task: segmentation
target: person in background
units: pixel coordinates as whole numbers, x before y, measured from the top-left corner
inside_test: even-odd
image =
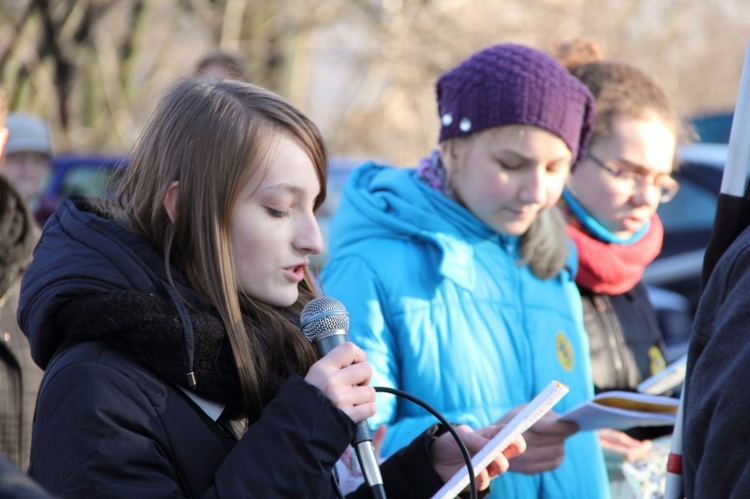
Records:
[[[375,397],[365,353],[351,342],[340,345],[321,358],[300,330],[299,315],[315,294],[308,271],[309,256],[318,254],[324,245],[314,212],[325,198],[327,167],[325,146],[316,126],[290,103],[268,91],[240,81],[188,78],[176,82],[165,95],[146,126],[117,185],[116,201],[76,197],[64,200],[46,226],[23,281],[18,319],[31,344],[33,357],[46,371],[35,414],[30,475],[51,491],[66,497],[95,494],[104,497],[336,497],[338,488],[331,471],[354,436],[356,423],[373,415]],[[432,426],[381,467],[389,497],[429,497],[464,464],[458,445],[444,427]],[[520,437],[482,473],[478,481],[481,489],[508,467],[507,459],[524,450]],[[459,429],[470,451],[477,452],[500,428],[488,426],[475,432],[464,426]],[[371,492],[363,487],[353,495],[364,498]]]
[[[249,75],[239,56],[233,54],[223,50],[215,50],[204,55],[195,65],[194,75],[202,78],[213,79],[233,79],[248,82],[250,81]]]
[[[19,186],[28,189],[23,196],[10,181],[0,174],[0,451],[19,468],[24,470],[28,467],[34,409],[42,372],[34,363],[30,354],[28,341],[18,326],[16,317],[22,276],[32,257],[32,252],[39,236],[39,231],[27,207],[28,197],[33,191],[23,172],[19,173],[12,167],[10,171]],[[5,145],[11,144],[16,152],[25,139],[34,139],[31,133],[21,137],[9,137],[10,130],[6,128],[7,104],[4,91],[0,86],[0,156]],[[14,126],[12,133],[21,133],[24,129]],[[25,142],[26,147],[34,147],[33,140]],[[19,124],[17,115],[13,124]],[[0,172],[7,172],[0,167]]]
[[[29,352],[29,342],[20,329],[16,317],[22,275],[31,260],[33,248],[39,238],[39,229],[28,211],[22,198],[8,181],[0,175],[0,336],[0,403],[0,451],[24,471],[29,463],[32,426],[37,393],[43,372],[34,363]]]
[[[587,146],[594,119],[594,100],[589,90],[548,54],[527,46],[502,43],[477,52],[439,78],[436,90],[440,122],[439,147],[411,170],[370,163],[353,170],[329,231],[330,261],[322,268],[323,291],[342,301],[351,314],[350,339],[365,350],[373,367],[372,385],[402,389],[426,401],[451,420],[478,428],[510,417],[554,379],[569,386],[571,390],[554,408],[562,412],[594,396],[587,337],[582,322],[580,297],[573,279],[576,254],[565,233],[565,223],[556,205],[573,165]],[[493,497],[607,498],[609,491],[602,453],[594,432],[578,432],[576,424],[559,421],[552,411],[525,433],[527,452],[510,461],[511,471],[492,483]],[[388,456],[417,435],[432,418],[419,407],[383,393],[371,425],[388,424],[382,454]]]
[[[576,281],[582,296],[584,321],[590,344],[593,379],[596,393],[611,390],[635,391],[640,382],[665,368],[665,347],[657,316],[641,278],[647,265],[659,255],[663,239],[663,228],[656,211],[660,204],[671,200],[680,186],[671,175],[675,166],[676,144],[686,136],[685,128],[675,107],[664,90],[655,80],[631,65],[604,60],[600,48],[593,42],[579,39],[559,45],[553,53],[573,75],[588,87],[596,99],[597,116],[591,140],[572,173],[561,202],[568,222],[568,233],[578,249],[579,265]],[[605,452],[613,495],[620,497],[633,497],[622,471],[622,462],[646,459],[652,451],[652,438],[671,433],[672,427],[644,427],[623,432],[609,429],[599,431],[599,440]],[[666,465],[665,461],[659,471],[663,495]]]
[[[43,191],[52,171],[52,151],[49,127],[44,121],[37,117],[18,112],[9,114],[7,121],[9,136],[5,151],[5,159],[1,171],[21,195],[41,227],[56,205],[56,199],[50,206],[45,198]]]

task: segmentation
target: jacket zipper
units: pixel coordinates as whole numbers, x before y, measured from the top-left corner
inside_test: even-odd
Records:
[[[602,327],[602,331],[605,337],[614,370],[616,386],[625,386],[627,382],[627,367],[623,359],[622,346],[617,334],[619,326],[609,301],[605,296],[593,295],[594,306],[600,319]]]

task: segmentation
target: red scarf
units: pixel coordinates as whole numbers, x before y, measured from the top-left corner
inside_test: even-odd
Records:
[[[576,283],[597,293],[609,295],[619,295],[632,289],[640,280],[646,267],[657,257],[661,250],[663,239],[663,227],[658,215],[654,214],[650,221],[649,230],[637,241],[631,244],[617,244],[603,242],[593,238],[581,229],[575,219],[570,217],[568,221],[567,231],[577,247],[579,258],[579,269],[576,278]]]

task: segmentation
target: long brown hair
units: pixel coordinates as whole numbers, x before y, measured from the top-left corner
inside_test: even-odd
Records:
[[[315,359],[314,350],[295,324],[303,307],[314,296],[314,288],[309,276],[300,284],[298,301],[284,310],[257,301],[241,293],[236,277],[229,232],[229,218],[238,193],[253,175],[263,175],[276,150],[278,140],[283,133],[298,139],[307,151],[316,169],[321,190],[315,208],[324,201],[327,172],[327,156],[323,140],[316,126],[290,103],[269,91],[247,83],[229,80],[209,82],[188,77],[173,85],[161,101],[135,146],[130,163],[118,185],[117,196],[127,222],[164,253],[168,275],[172,259],[184,273],[191,286],[216,308],[226,328],[243,392],[243,400],[248,418],[254,419],[285,377],[293,371],[303,375]],[[163,204],[169,185],[179,180],[175,221],[171,221]]]

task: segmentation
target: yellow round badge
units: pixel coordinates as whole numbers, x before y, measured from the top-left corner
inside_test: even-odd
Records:
[[[575,362],[575,355],[571,344],[564,332],[558,332],[556,338],[556,350],[558,361],[563,368],[569,371],[573,369]]]
[[[650,363],[650,369],[651,375],[656,374],[662,371],[666,368],[666,363],[665,359],[660,350],[657,346],[651,346],[648,351],[648,356]]]

